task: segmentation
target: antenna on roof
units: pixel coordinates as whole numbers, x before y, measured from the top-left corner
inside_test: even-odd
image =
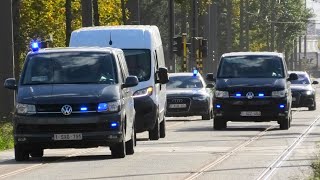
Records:
[[[110,36],[109,45],[111,46],[113,44],[112,39],[111,33],[110,31]]]

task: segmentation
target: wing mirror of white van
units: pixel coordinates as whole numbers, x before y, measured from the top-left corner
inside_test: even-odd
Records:
[[[139,82],[138,78],[135,76],[128,76],[125,81],[125,82],[122,86],[122,88],[127,88],[137,86]]]
[[[165,84],[169,82],[168,72],[167,68],[161,67],[157,72],[159,80],[158,78],[158,82],[160,82],[158,83]]]
[[[4,83],[4,87],[8,89],[17,90],[17,86],[15,78],[10,78],[6,79]]]
[[[216,80],[213,73],[208,73],[206,76],[206,80],[209,81],[215,81]]]

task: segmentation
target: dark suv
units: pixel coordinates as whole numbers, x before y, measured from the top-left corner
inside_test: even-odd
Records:
[[[137,77],[128,75],[128,71],[122,50],[109,48],[99,49],[89,48],[91,49],[80,48],[76,49],[63,48],[59,49],[47,49],[29,53],[26,58],[20,81],[16,85],[16,80],[12,78],[5,80],[5,88],[16,90],[17,95],[15,115],[13,121],[14,125],[15,157],[16,161],[28,160],[30,155],[33,157],[43,157],[43,149],[54,148],[84,148],[102,146],[109,146],[113,157],[122,158],[127,154],[134,154],[135,139],[134,122],[135,113],[131,87],[137,85],[138,81]]]
[[[236,53],[229,53],[222,56],[217,73],[216,77],[212,74],[207,74],[207,80],[215,81],[214,104],[214,129],[218,129],[227,128],[227,121],[277,121],[280,125],[280,129],[289,129],[292,117],[291,108],[291,103],[292,99],[290,87],[290,80],[297,80],[297,74],[292,73],[289,78],[289,76],[284,58],[282,54],[270,52],[240,52]]]

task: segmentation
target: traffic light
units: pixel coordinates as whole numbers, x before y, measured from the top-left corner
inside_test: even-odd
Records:
[[[183,42],[182,36],[177,36],[172,39],[174,40],[173,47],[173,52],[177,55],[181,57],[182,55],[183,57],[183,44],[182,40]]]
[[[208,55],[208,40],[206,39],[202,39],[202,43],[201,41],[199,50],[201,51],[203,59],[204,57],[205,59]]]

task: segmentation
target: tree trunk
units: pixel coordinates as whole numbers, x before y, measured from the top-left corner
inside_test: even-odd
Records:
[[[98,0],[94,0],[92,1],[93,7],[94,21],[94,25],[96,26],[100,26],[100,22],[99,18],[100,20],[99,7]]]
[[[14,73],[16,80],[19,80],[21,70],[20,59],[21,50],[23,45],[21,37],[19,34],[20,32],[20,6],[21,0],[13,0],[12,3],[13,22],[13,27],[14,45],[14,62],[15,66],[14,69]]]
[[[66,47],[68,47],[72,29],[71,25],[72,21],[72,14],[71,10],[72,12],[71,6],[72,0],[66,0],[65,7],[66,24],[66,38],[65,43]]]

